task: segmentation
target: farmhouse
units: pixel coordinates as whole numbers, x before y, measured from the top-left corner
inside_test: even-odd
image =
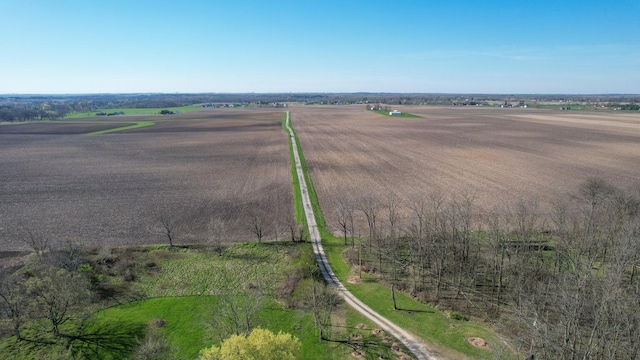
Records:
[[[402,113],[403,112],[396,110],[392,110],[394,111],[389,112],[389,115],[393,116],[396,115],[401,115]]]

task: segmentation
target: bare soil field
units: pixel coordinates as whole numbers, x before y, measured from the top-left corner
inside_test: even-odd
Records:
[[[427,193],[438,191],[447,196],[469,194],[475,197],[477,205],[488,210],[513,206],[519,201],[536,201],[542,209],[558,197],[577,193],[579,185],[590,177],[600,177],[617,186],[626,188],[637,185],[640,178],[640,114],[572,112],[550,110],[461,107],[398,107],[399,110],[422,116],[422,118],[396,118],[365,111],[363,106],[299,106],[291,107],[292,122],[296,130],[328,224],[336,228],[333,214],[337,206],[336,198],[347,195],[357,197],[373,192],[382,198],[391,192],[406,197],[419,192]]]
[[[25,134],[34,135],[38,134],[61,135],[84,134],[91,132],[105,130],[119,126],[131,125],[133,123],[126,123],[114,125],[114,123],[94,123],[90,124],[86,123],[75,122],[73,123],[36,123],[14,124],[6,124],[0,125],[0,135],[7,135],[11,134],[16,135],[20,134],[27,135]]]
[[[158,222],[159,215],[168,215],[181,225],[177,228],[175,244],[204,242],[207,224],[212,217],[226,220],[228,238],[250,240],[255,238],[247,229],[251,213],[258,211],[266,216],[268,221],[278,221],[282,233],[293,213],[290,169],[287,136],[281,127],[282,111],[239,109],[223,111],[216,109],[172,116],[99,119],[88,125],[86,119],[76,123],[11,125],[0,125],[0,243],[4,251],[19,251],[27,248],[21,239],[25,236],[25,229],[34,229],[49,234],[56,242],[72,239],[86,241],[88,245],[118,245],[166,243]],[[94,131],[142,120],[158,122],[153,126],[94,136],[80,135]],[[274,238],[274,228],[265,238]]]

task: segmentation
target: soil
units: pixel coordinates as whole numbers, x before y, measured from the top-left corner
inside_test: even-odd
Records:
[[[171,213],[181,225],[177,228],[175,244],[205,242],[207,226],[212,217],[225,220],[228,240],[254,241],[256,237],[246,230],[250,212],[259,211],[266,215],[268,224],[278,223],[279,238],[283,237],[293,213],[289,156],[287,137],[281,126],[282,111],[214,109],[165,117],[115,117],[61,123],[6,125],[0,126],[0,225],[0,243],[5,251],[27,251],[26,245],[20,240],[29,228],[48,233],[56,243],[72,238],[85,241],[88,246],[153,244],[166,242],[157,221],[160,214]],[[89,132],[144,120],[158,121],[154,126],[94,136],[83,135]],[[275,237],[276,227],[268,226],[265,241]]]
[[[484,340],[484,339],[476,337],[469,337],[465,339],[468,343],[477,348],[482,349],[486,349],[486,350],[490,349],[490,347],[489,343]]]
[[[588,178],[599,177],[618,187],[627,188],[637,183],[640,176],[640,169],[637,165],[640,154],[640,114],[573,112],[531,109],[502,109],[466,107],[399,107],[399,110],[417,114],[423,118],[394,118],[380,115],[364,110],[364,105],[342,106],[311,106],[295,105],[290,107],[294,124],[328,225],[338,233],[338,224],[330,214],[335,214],[339,199],[359,198],[370,193],[384,199],[390,192],[409,200],[414,194],[440,192],[447,198],[469,194],[478,208],[490,210],[513,206],[518,202],[537,202],[545,212],[558,197],[576,194],[580,185]],[[356,228],[366,233],[366,221],[361,217]]]

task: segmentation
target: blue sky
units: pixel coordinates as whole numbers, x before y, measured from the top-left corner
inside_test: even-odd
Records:
[[[239,1],[0,0],[0,93],[213,92],[369,92],[602,94],[607,93],[640,93],[640,0],[622,0],[611,3],[599,1],[412,1]]]

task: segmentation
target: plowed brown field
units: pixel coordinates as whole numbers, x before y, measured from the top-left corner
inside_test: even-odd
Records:
[[[356,197],[371,192],[385,197],[390,191],[405,197],[415,193],[439,191],[446,195],[467,193],[475,196],[476,204],[487,209],[510,206],[521,200],[538,202],[542,208],[559,196],[576,193],[581,183],[590,177],[599,177],[623,188],[635,185],[640,180],[640,114],[569,112],[515,108],[511,109],[464,107],[398,107],[423,118],[388,117],[365,111],[363,105],[353,106],[292,106],[292,122],[298,135],[323,210],[329,224],[336,225],[332,219],[338,195],[348,194]]]
[[[105,244],[114,245],[156,243],[166,242],[158,231],[157,216],[168,212],[190,223],[177,234],[176,243],[202,241],[205,234],[205,225],[211,217],[220,217],[228,221],[229,238],[250,240],[254,238],[246,229],[250,211],[258,209],[281,223],[279,228],[282,232],[292,215],[291,177],[287,137],[281,126],[282,111],[216,109],[164,117],[112,117],[79,121],[75,123],[53,124],[0,125],[0,244],[4,250],[21,250],[27,247],[20,241],[22,228],[29,227],[44,231],[57,241],[73,238],[87,241],[89,245]],[[94,136],[81,135],[97,130],[142,120],[159,122],[154,126]]]

